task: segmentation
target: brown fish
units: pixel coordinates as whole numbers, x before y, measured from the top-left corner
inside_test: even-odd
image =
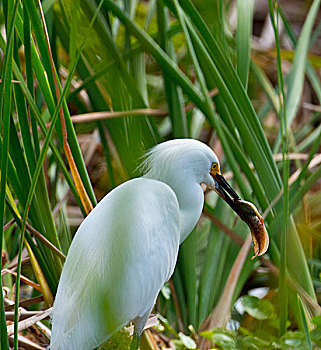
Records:
[[[252,239],[254,246],[254,252],[255,254],[252,259],[263,254],[267,251],[269,244],[269,237],[262,217],[259,213],[255,206],[251,203],[246,201],[241,200],[241,199],[228,183],[221,173],[218,163],[214,163],[210,173],[215,181],[215,186],[208,186],[213,190],[238,214],[243,221],[247,223],[251,231]]]
[[[251,231],[252,239],[254,246],[254,251],[255,255],[252,258],[263,255],[267,251],[269,244],[269,237],[262,217],[253,203],[241,200],[235,200],[236,207],[236,211],[240,217],[249,227]]]

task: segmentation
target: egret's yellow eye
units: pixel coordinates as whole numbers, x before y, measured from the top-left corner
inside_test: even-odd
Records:
[[[211,168],[210,174],[212,175],[219,174],[220,174],[220,168],[218,164],[219,163],[212,163]]]

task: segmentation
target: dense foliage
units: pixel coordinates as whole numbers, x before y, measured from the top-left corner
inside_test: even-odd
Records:
[[[158,298],[155,311],[161,315],[156,329],[147,334],[142,348],[154,348],[148,341],[152,338],[164,347],[180,349],[209,349],[211,344],[223,349],[310,349],[321,346],[320,296],[321,173],[320,144],[321,138],[320,115],[321,88],[319,52],[309,53],[318,41],[321,25],[316,24],[321,0],[303,2],[300,19],[294,24],[287,11],[290,2],[266,0],[263,9],[261,1],[192,0],[121,0],[116,2],[111,0],[3,0],[1,9],[0,160],[0,214],[2,265],[0,318],[2,350],[11,346],[25,348],[27,341],[44,346],[48,343],[50,325],[42,311],[52,305],[63,264],[72,238],[81,221],[107,192],[127,179],[138,175],[136,170],[140,158],[149,147],[169,138],[190,137],[200,139],[214,148],[221,161],[223,172],[244,199],[253,202],[264,215],[271,242],[268,253],[264,257],[251,260],[249,229],[244,223],[236,220],[230,209],[216,194],[206,193],[204,212],[198,225],[181,247],[176,270]],[[125,333],[121,332],[105,348],[115,348]],[[258,25],[258,13],[263,11],[268,30]]]

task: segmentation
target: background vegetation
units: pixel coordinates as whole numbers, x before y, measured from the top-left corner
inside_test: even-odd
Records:
[[[248,226],[236,219],[227,206],[214,193],[207,193],[204,212],[198,225],[181,247],[175,273],[159,295],[155,311],[160,314],[158,325],[146,338],[145,348],[165,347],[175,349],[193,348],[254,349],[309,349],[321,347],[320,288],[320,236],[321,232],[320,151],[321,132],[320,119],[321,86],[320,81],[320,1],[245,1],[137,0],[37,0],[3,0],[1,10],[0,156],[1,160],[0,215],[2,261],[0,322],[1,328],[1,348],[43,349],[50,341],[50,324],[45,319],[50,312],[65,256],[77,226],[103,196],[117,185],[134,176],[139,159],[148,148],[166,139],[184,137],[198,138],[212,146],[221,160],[223,172],[244,199],[253,202],[264,215],[270,238],[270,249],[264,257],[252,260]],[[115,339],[104,348],[117,348]]]

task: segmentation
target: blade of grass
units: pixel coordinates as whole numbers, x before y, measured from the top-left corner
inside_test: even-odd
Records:
[[[309,330],[308,324],[304,308],[304,306],[301,299],[299,295],[297,295],[297,299],[298,301],[301,314],[302,322],[303,322],[304,330],[308,347],[309,350],[312,350],[312,344],[310,335]]]
[[[270,81],[263,70],[252,60],[251,61],[251,69],[255,75],[257,77],[258,81],[265,92],[268,99],[270,103],[273,107],[276,113],[280,112],[279,111],[279,108],[277,95]],[[267,109],[270,110],[270,108]]]
[[[236,37],[237,69],[237,73],[243,85],[245,90],[247,90],[250,62],[251,43],[252,33],[253,11],[254,5],[254,1],[249,1],[237,0],[237,28]]]
[[[269,147],[258,119],[240,81],[239,80],[231,64],[223,55],[218,44],[211,35],[194,7],[190,2],[185,0],[180,2],[187,13],[189,10],[194,25],[189,22],[190,31],[196,25],[198,30],[202,30],[203,38],[196,34],[196,29],[191,33],[193,40],[198,42],[196,46],[198,51],[198,57],[207,78],[210,76],[214,77],[221,94],[232,116],[244,143],[243,145],[254,163],[266,193],[270,200],[274,198],[273,193],[277,194],[279,185],[279,175]],[[233,162],[229,161],[230,166],[233,166]],[[208,45],[213,45],[211,50]],[[212,52],[215,47],[215,54]],[[208,111],[204,114],[208,115]],[[216,124],[215,129],[217,130]]]
[[[227,323],[230,318],[231,309],[231,305],[234,292],[236,285],[241,273],[242,269],[251,247],[252,242],[251,235],[248,235],[234,262],[233,266],[229,274],[228,280],[226,282],[224,290],[217,305],[210,315],[203,323],[199,329],[203,331],[219,327],[226,327]],[[209,349],[210,346],[209,341],[204,338],[200,337],[200,341],[199,345],[201,350]]]
[[[52,306],[53,304],[53,296],[41,268],[36,258],[36,257],[27,241],[24,242],[24,243],[27,249],[31,264],[37,280],[41,288],[41,293],[43,294],[44,300],[47,306]]]
[[[188,133],[186,120],[186,116],[183,108],[184,104],[183,98],[181,90],[163,70],[163,79],[164,79],[166,99],[168,104],[169,114],[172,121],[173,133],[174,137],[178,138],[181,137],[187,137]],[[157,14],[159,33],[159,38],[160,46],[168,55],[174,62],[176,61],[174,48],[171,40],[168,34],[169,24],[168,26],[169,18],[167,9],[158,0],[157,5]]]
[[[116,187],[116,184],[115,177],[112,165],[111,154],[110,150],[108,146],[107,141],[104,130],[104,128],[103,124],[98,122],[98,124],[97,122],[100,138],[103,148],[105,159],[108,171],[110,183],[110,187],[112,188]]]
[[[23,6],[23,20],[24,40],[25,54],[26,68],[26,72],[27,84],[32,97],[34,99],[34,82],[32,69],[31,52],[31,29],[29,16],[27,11],[26,6]],[[38,157],[40,152],[37,125],[35,119],[31,113],[28,109],[30,115],[32,130],[33,141],[35,152],[36,157]]]
[[[229,244],[229,239],[216,225],[212,225],[210,229],[205,256],[204,264],[202,267],[200,278],[200,283],[198,293],[199,300],[198,307],[198,327],[210,313],[213,309],[213,306],[218,298],[223,272],[224,260]],[[216,204],[215,209],[215,218],[219,217],[226,216],[226,208],[222,200],[219,199]],[[207,212],[213,215],[213,211],[206,202],[204,206]],[[228,224],[225,220],[224,225]],[[212,274],[214,270],[216,274]]]
[[[29,186],[31,182],[30,175],[35,169],[35,157],[30,132],[30,128],[25,103],[21,89],[21,84],[14,86],[16,108],[19,124],[14,122],[11,117],[10,140],[10,152],[19,176],[22,186]],[[36,227],[40,228],[44,227],[46,233],[51,232],[53,237],[57,235],[51,213],[51,211],[44,173],[42,169],[36,189],[36,194],[30,208],[30,216]],[[62,268],[61,263],[55,258],[51,260],[50,252],[45,249],[41,249],[45,259],[53,271],[57,271],[56,277],[57,279]],[[17,65],[20,65],[20,59],[18,53],[17,45],[15,45],[14,55]],[[17,130],[16,129],[20,124],[20,133],[22,141],[22,145],[20,142]],[[59,244],[56,240],[54,244]]]
[[[36,257],[26,239],[24,243],[27,249],[31,264],[37,280],[41,288],[40,292],[41,291],[43,295],[44,299],[48,306],[53,305],[53,298],[52,294],[45,277],[40,265],[39,264]],[[15,213],[19,227],[21,227],[22,223],[21,221],[22,219],[9,188],[7,185],[6,192],[7,199],[10,204],[10,209]],[[33,232],[37,237],[42,236],[41,239],[44,240],[47,245],[52,249],[54,248],[56,253],[61,254],[59,250],[55,247],[44,237],[36,230],[27,223],[26,224],[28,230]],[[62,258],[66,259],[65,258],[62,253]]]

